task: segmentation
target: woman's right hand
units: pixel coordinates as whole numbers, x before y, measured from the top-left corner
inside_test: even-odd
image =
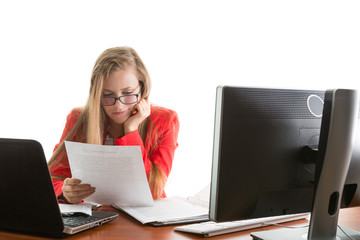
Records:
[[[66,178],[63,185],[62,189],[63,193],[63,196],[68,203],[79,203],[85,198],[89,196],[95,192],[95,188],[93,187],[89,184],[81,184],[81,180],[73,178]]]

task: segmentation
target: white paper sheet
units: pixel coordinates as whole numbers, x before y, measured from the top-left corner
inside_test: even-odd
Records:
[[[161,222],[165,224],[168,222],[178,222],[180,223],[186,221],[186,220],[207,219],[208,215],[209,209],[208,205],[197,204],[190,202],[186,199],[181,197],[171,197],[155,201],[155,205],[152,207],[124,207],[113,205],[114,208],[123,210],[124,211],[139,221],[144,224],[148,223],[157,222]]]
[[[85,203],[83,204],[64,204],[60,203],[59,205],[60,211],[62,214],[83,213],[91,216],[92,214],[92,206]]]
[[[115,204],[121,206],[153,206],[154,203],[152,197],[149,187],[144,167],[140,146],[112,146],[96,145],[74,142],[65,141],[66,149],[73,178],[78,178],[84,183],[90,184],[96,188],[96,192],[84,200],[103,204]]]

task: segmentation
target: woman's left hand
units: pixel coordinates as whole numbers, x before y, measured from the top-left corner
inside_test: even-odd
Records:
[[[124,133],[127,134],[136,130],[137,130],[139,125],[149,116],[151,111],[149,99],[143,99],[137,103],[134,107],[137,111],[137,113],[136,113],[129,118],[129,119],[125,121],[124,126]]]

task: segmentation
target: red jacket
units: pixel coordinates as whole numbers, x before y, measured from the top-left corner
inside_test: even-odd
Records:
[[[146,174],[148,175],[151,168],[151,163],[157,164],[167,176],[170,174],[175,150],[178,145],[177,140],[179,128],[179,122],[178,117],[175,111],[161,107],[155,106],[151,106],[151,113],[149,117],[150,119],[148,128],[153,130],[147,132],[145,142],[142,140],[138,131],[134,131],[122,137],[114,139],[115,145],[131,145],[140,146],[141,148]],[[63,160],[49,168],[51,175],[63,178],[63,179],[72,177],[67,156]],[[78,109],[74,109],[67,117],[66,125],[59,143],[54,147],[54,152],[71,130],[79,118],[81,111]],[[56,195],[59,196],[62,192],[63,181],[52,179]],[[154,147],[154,143],[157,143],[154,149],[150,152],[149,150]],[[105,141],[107,135],[106,131],[104,140]]]

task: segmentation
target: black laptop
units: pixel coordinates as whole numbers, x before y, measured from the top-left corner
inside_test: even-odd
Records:
[[[91,216],[83,214],[76,214],[69,216],[61,215],[48,168],[43,149],[40,143],[34,140],[10,139],[0,139],[0,204],[1,208],[0,215],[0,229],[3,230],[20,232],[46,236],[63,237],[94,227],[101,225],[114,219],[118,216],[118,213],[107,212],[103,211],[93,211]]]

